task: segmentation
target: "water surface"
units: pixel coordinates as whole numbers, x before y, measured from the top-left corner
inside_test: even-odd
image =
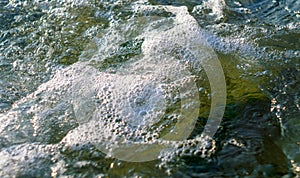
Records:
[[[269,1],[242,0],[172,1],[59,1],[4,1],[0,2],[0,121],[0,150],[0,177],[89,177],[93,176],[104,177],[217,177],[247,177],[288,177],[299,176],[300,168],[300,123],[299,119],[300,57],[300,4],[297,0]],[[187,107],[193,104],[200,105],[192,109],[197,112],[196,123],[188,139],[174,144],[172,148],[158,155],[158,159],[153,161],[137,163],[118,160],[104,153],[105,146],[112,146],[110,141],[131,140],[149,142],[165,135],[175,126],[180,117],[181,106],[183,102],[178,86],[190,84],[191,79],[196,82],[184,94],[194,96],[196,90],[200,101],[194,100],[186,103]],[[178,47],[171,44],[190,44],[189,40],[201,37],[210,46],[202,49],[213,49],[224,70],[227,88],[227,100],[225,113],[220,127],[213,138],[201,136],[209,114],[211,95],[210,83],[201,63],[207,56],[193,56],[187,48]],[[202,32],[190,32],[185,36],[174,33],[169,36],[164,34],[175,28],[178,33],[185,30],[177,22],[184,18],[195,19],[190,22],[185,21],[187,29],[194,23]],[[165,10],[169,8],[176,9],[181,18],[173,11]],[[187,68],[180,68],[181,63],[187,63]],[[127,102],[122,102],[125,97]]]

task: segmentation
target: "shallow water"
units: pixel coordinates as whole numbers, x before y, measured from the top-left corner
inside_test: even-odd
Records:
[[[94,176],[103,177],[228,177],[238,176],[245,177],[289,177],[300,176],[300,108],[299,104],[300,72],[300,4],[297,0],[271,1],[240,0],[174,1],[62,1],[0,1],[0,94],[0,150],[0,177],[90,177]],[[214,83],[222,83],[219,70],[209,73],[209,68],[215,58],[220,61],[226,82],[226,109],[219,128],[216,134],[209,135],[208,130],[212,131],[211,110],[216,104],[222,109],[222,88],[214,88]],[[139,151],[139,147],[125,145],[136,141],[148,146],[150,151]],[[128,160],[148,162],[134,163]],[[214,80],[210,79],[215,72]]]

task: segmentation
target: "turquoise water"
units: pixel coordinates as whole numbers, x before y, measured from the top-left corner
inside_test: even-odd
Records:
[[[238,0],[176,1],[33,1],[5,1],[0,1],[0,124],[0,177],[179,177],[296,177],[300,175],[300,109],[299,105],[300,71],[300,4],[297,0],[271,1]],[[209,117],[212,99],[215,95],[205,65],[202,61],[210,57],[219,59],[225,76],[227,98],[225,112],[217,133],[212,137],[201,135]],[[178,141],[171,144],[171,148],[165,150],[157,155],[155,160],[138,163],[116,159],[112,153],[106,150],[114,146],[111,142],[120,142],[125,140],[149,143],[163,137]],[[188,138],[181,141],[167,134],[180,123],[183,108],[192,106],[191,116],[196,114],[195,126],[188,131]],[[137,154],[136,150],[132,149],[121,154]],[[202,52],[193,56],[194,47]],[[186,86],[187,90],[179,90],[181,85]],[[193,40],[197,42],[196,47],[191,45]],[[183,69],[180,64],[185,64]]]

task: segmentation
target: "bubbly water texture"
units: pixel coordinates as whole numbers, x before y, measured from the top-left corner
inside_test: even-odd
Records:
[[[148,1],[135,2],[119,1],[51,1],[1,1],[0,68],[0,94],[0,148],[0,177],[23,176],[31,176],[42,177],[70,175],[89,176],[149,176],[160,177],[168,173],[175,176],[231,176],[235,175],[272,176],[272,164],[276,165],[274,173],[289,174],[299,174],[300,169],[299,136],[299,62],[300,57],[299,44],[299,4],[297,0],[275,1],[205,1],[201,2],[189,1]],[[205,60],[216,57],[205,41],[209,43],[217,52],[225,72],[227,83],[228,105],[224,123],[218,135],[213,138],[202,135],[206,121],[200,120],[208,116],[212,94],[205,68]],[[151,152],[159,160],[138,164],[112,159],[116,157],[125,160],[131,159],[136,147],[125,147],[132,142],[146,144],[162,145],[162,147],[151,146]],[[282,136],[273,137],[274,123],[278,121]],[[261,151],[261,146],[268,151],[276,149],[278,160]],[[194,55],[192,40],[197,41],[197,46],[203,53]],[[240,114],[230,114],[241,108],[232,103],[246,103]],[[266,110],[271,110],[271,114],[266,114],[264,103],[265,97],[271,105]],[[256,158],[254,151],[263,155],[261,159],[268,158],[267,163]],[[181,120],[191,123],[189,128],[178,124]],[[288,171],[275,164],[287,163]],[[248,165],[238,164],[244,159],[248,160]],[[177,128],[184,131],[173,135]],[[188,113],[192,120],[185,120]],[[147,152],[142,157],[147,161]],[[270,138],[276,140],[276,146]],[[201,32],[199,26],[206,30]],[[288,161],[280,159],[285,156]],[[228,163],[233,164],[231,169]]]
[[[175,142],[165,148],[165,141],[179,141],[186,139],[192,131],[199,112],[199,104],[198,89],[195,82],[196,76],[191,73],[198,73],[202,65],[215,56],[214,52],[210,49],[202,38],[196,22],[187,12],[187,8],[181,7],[162,7],[158,9],[174,14],[174,18],[156,20],[149,17],[141,17],[137,20],[129,20],[125,25],[132,23],[131,28],[136,28],[136,39],[144,40],[141,46],[141,54],[134,59],[128,59],[125,64],[117,68],[115,72],[97,70],[104,62],[98,51],[90,60],[82,57],[81,61],[57,72],[51,80],[39,86],[35,92],[15,103],[9,111],[3,114],[3,121],[8,124],[4,124],[1,131],[7,145],[11,145],[30,141],[53,142],[52,149],[59,154],[58,146],[61,142],[65,148],[78,145],[91,144],[107,154],[128,161],[147,161],[156,159],[167,150],[174,152],[179,143]],[[66,128],[73,128],[75,118],[80,125],[71,131],[60,141],[61,137],[53,140],[52,135],[47,135],[55,130],[66,133]],[[199,137],[195,151],[201,151],[201,145],[213,144],[209,138]],[[118,40],[129,31],[123,30],[120,35],[113,26],[108,32],[114,35]],[[155,10],[156,6],[136,6],[137,11],[143,12]],[[202,48],[195,57],[192,52],[193,48]],[[138,140],[139,145],[128,146],[127,143]],[[45,151],[33,150],[42,157]],[[170,122],[178,123],[173,128],[168,126]],[[210,150],[204,150],[209,153],[201,153],[204,157],[210,154]],[[58,126],[50,126],[54,123],[63,122]],[[25,122],[26,128],[17,128]],[[28,161],[34,161],[32,156],[28,156]],[[23,112],[14,112],[21,107]],[[161,133],[168,129],[170,133],[166,134]],[[177,52],[177,55],[171,55],[172,51]],[[160,137],[168,140],[156,140]],[[144,149],[140,155],[138,149]],[[4,173],[14,173],[10,170]],[[149,150],[145,149],[149,143]],[[24,120],[27,115],[29,120]],[[138,24],[142,27],[134,27]],[[197,47],[193,40],[197,41]],[[22,165],[21,159],[18,163]],[[143,20],[148,22],[143,24]],[[157,27],[157,23],[162,23]],[[21,152],[26,151],[21,148]],[[28,106],[22,109],[24,105]],[[180,105],[179,109],[176,105]]]

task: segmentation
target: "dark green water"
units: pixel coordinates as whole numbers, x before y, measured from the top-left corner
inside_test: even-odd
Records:
[[[243,177],[300,177],[300,171],[300,35],[300,2],[296,0],[259,0],[155,1],[151,0],[145,1],[11,1],[1,0],[0,5],[0,170],[0,177]],[[166,103],[158,97],[160,93],[153,89],[152,83],[162,86],[154,78],[148,77],[148,73],[158,71],[173,76],[180,76],[186,74],[172,68],[175,63],[153,60],[165,50],[181,62],[192,61],[189,70],[192,76],[197,76],[196,85],[199,90],[200,106],[196,124],[187,140],[175,144],[173,149],[161,154],[157,160],[138,163],[118,160],[102,152],[98,145],[100,141],[103,145],[119,136],[125,139],[152,140],[158,131],[163,135],[178,122],[175,116],[179,112],[182,101],[178,101],[176,91],[166,96]],[[202,67],[197,68],[197,59],[190,57],[189,51],[160,42],[156,53],[147,53],[147,49],[151,48],[156,39],[146,41],[149,35],[158,36],[171,29],[184,30],[182,26],[178,27],[175,20],[176,13],[168,11],[166,7],[180,7],[187,6],[184,17],[192,17],[197,23],[205,40],[215,52],[223,68],[226,82],[227,99],[225,112],[220,126],[213,138],[199,139],[208,118],[212,93],[208,79]],[[140,100],[129,106],[120,101],[114,101],[104,87],[113,84],[122,89],[122,84],[131,79],[132,73],[139,74],[135,79],[139,86],[146,86],[144,90],[138,87],[128,95],[130,104],[141,92],[146,100]],[[143,123],[154,122],[154,127],[136,131],[134,126],[128,130],[121,117],[124,113],[128,115],[129,121],[141,118],[149,119],[138,121]],[[171,38],[179,44],[184,43],[181,37],[176,35]],[[99,118],[99,125],[92,122],[94,117]],[[163,117],[158,122],[156,117]],[[111,132],[109,136],[104,134]]]

